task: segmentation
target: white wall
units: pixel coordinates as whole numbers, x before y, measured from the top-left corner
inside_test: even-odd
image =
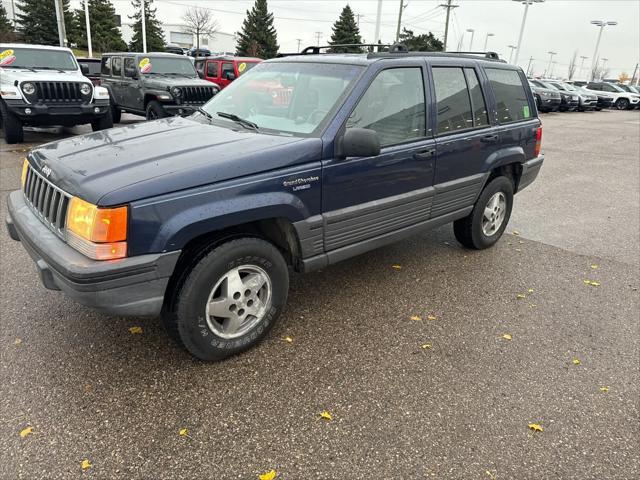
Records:
[[[200,37],[200,47],[207,48],[213,52],[234,52],[236,47],[236,39],[235,35],[223,32],[216,32],[213,36]],[[163,24],[163,34],[167,43],[176,43],[184,47],[188,47],[195,46],[196,40],[195,35],[183,34],[183,24]],[[124,41],[128,44],[131,40],[133,35],[132,23],[123,23],[121,28]],[[183,37],[178,39],[185,41],[174,41],[175,37]],[[174,39],[172,39],[172,32],[179,35],[174,35]]]

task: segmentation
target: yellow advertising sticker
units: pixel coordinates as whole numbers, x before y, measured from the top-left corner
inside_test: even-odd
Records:
[[[139,63],[139,68],[142,73],[147,73],[151,71],[152,65],[149,58],[145,57],[146,58],[141,59]]]
[[[7,66],[14,62],[16,58],[14,55],[14,51],[11,49],[7,49],[1,52],[0,53],[0,66]]]
[[[246,68],[246,63],[243,62],[238,65],[238,70],[241,74]]]

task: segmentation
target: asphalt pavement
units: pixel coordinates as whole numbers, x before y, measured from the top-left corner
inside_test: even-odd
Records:
[[[538,180],[517,196],[509,232],[493,249],[480,252],[464,250],[455,241],[450,226],[366,254],[312,274],[293,277],[288,307],[273,331],[259,347],[222,363],[208,364],[194,360],[171,342],[156,319],[106,317],[42,287],[27,252],[0,230],[0,478],[254,479],[274,469],[278,479],[636,479],[640,477],[639,389],[640,381],[640,269],[640,112],[593,112],[543,115],[545,164]],[[0,211],[6,212],[6,194],[19,186],[21,159],[29,145],[9,146],[0,138]],[[76,132],[27,133],[27,141],[39,143]]]

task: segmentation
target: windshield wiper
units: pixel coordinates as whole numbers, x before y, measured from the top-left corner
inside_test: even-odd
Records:
[[[37,73],[37,72],[34,68],[30,67],[22,66],[18,66],[8,65],[1,68],[8,68],[21,69],[28,70],[32,72]]]
[[[65,73],[65,71],[59,68],[53,67],[36,67],[37,69],[44,70],[56,70],[60,73]]]
[[[259,129],[258,125],[251,121],[242,118],[234,114],[223,112],[216,112],[217,115],[223,118],[229,119],[245,127],[249,128],[253,130],[258,131]]]
[[[213,118],[213,116],[208,112],[201,107],[199,107],[198,106],[197,111],[203,115],[208,119],[211,121]]]

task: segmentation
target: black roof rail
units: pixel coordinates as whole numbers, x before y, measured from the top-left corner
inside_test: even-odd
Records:
[[[481,55],[487,58],[495,60],[500,60],[499,55],[495,52],[489,51],[485,52],[475,51],[447,51],[446,54],[453,54],[476,55]]]
[[[382,52],[382,48],[386,49],[384,53],[399,53],[408,52],[407,47],[401,43],[388,44],[372,43],[362,43],[360,44],[340,44],[320,46],[310,46],[306,47],[301,51],[297,53],[279,53],[276,57],[281,57],[301,55],[320,54],[322,50],[342,48],[366,48],[369,52],[373,52],[375,47],[378,52]]]

